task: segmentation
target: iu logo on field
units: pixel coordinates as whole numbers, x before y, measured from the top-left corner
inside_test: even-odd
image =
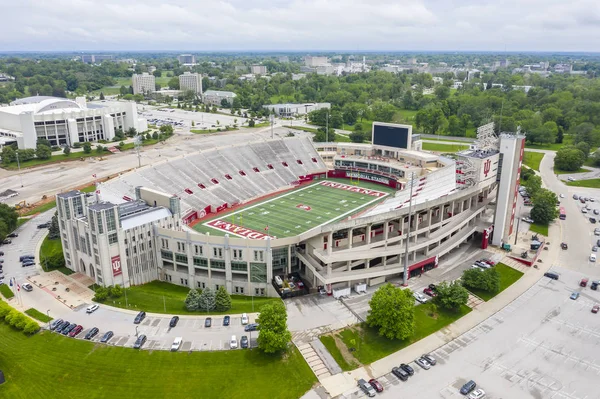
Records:
[[[302,209],[306,211],[311,211],[312,208],[309,206],[303,204],[299,204],[295,206],[297,207],[296,208]]]
[[[487,159],[484,164],[483,167],[484,176],[487,178],[489,171],[490,173],[491,167],[491,160],[489,159]]]

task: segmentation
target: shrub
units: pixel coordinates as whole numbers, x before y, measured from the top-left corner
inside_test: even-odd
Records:
[[[80,148],[82,147],[82,143],[78,142],[76,142],[73,144],[73,148]]]
[[[96,290],[93,300],[97,302],[102,302],[106,300],[108,296],[108,290],[104,287],[98,287]]]
[[[108,290],[108,294],[113,298],[117,298],[121,296],[122,296],[123,292],[122,288],[117,283],[117,285],[109,287]]]
[[[37,322],[31,320],[29,321],[28,321],[23,329],[23,332],[26,334],[31,335],[39,331],[40,329],[40,327]]]

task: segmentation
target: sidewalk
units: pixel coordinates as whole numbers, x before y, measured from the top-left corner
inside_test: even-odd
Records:
[[[557,258],[560,249],[559,245],[553,245],[541,254],[542,263],[538,263],[538,269],[525,266],[507,257],[503,258],[503,262],[525,273],[518,281],[489,301],[480,304],[468,314],[447,327],[401,350],[371,364],[349,372],[345,372],[324,378],[321,382],[326,391],[333,397],[356,390],[356,381],[361,378],[367,379],[376,378],[382,376],[401,363],[409,362],[425,353],[433,352],[438,348],[464,334],[507,306],[537,282],[552,265],[552,260]],[[560,239],[560,227],[556,223],[550,226],[549,241],[557,243]]]

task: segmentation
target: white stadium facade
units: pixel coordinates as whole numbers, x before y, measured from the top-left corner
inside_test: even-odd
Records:
[[[86,102],[85,97],[79,97],[74,100],[62,98],[43,96],[36,96],[17,100],[4,107],[0,107],[0,137],[16,142],[20,149],[36,148],[37,139],[47,139],[52,146],[72,146],[76,143],[91,142],[96,142],[100,140],[113,140],[117,129],[127,130],[132,127],[139,131],[147,131],[147,123],[145,119],[138,117],[136,102],[110,101]]]
[[[194,288],[225,286],[229,292],[247,295],[286,296],[312,292],[322,285],[328,291],[361,283],[372,285],[403,276],[406,262],[409,278],[437,267],[444,255],[471,239],[480,240],[483,249],[492,241],[504,242],[512,232],[515,196],[520,172],[524,136],[512,133],[494,134],[492,123],[478,129],[478,141],[452,158],[421,151],[419,135],[412,135],[412,126],[374,123],[371,144],[339,143],[313,143],[306,138],[290,137],[255,141],[208,149],[133,170],[98,185],[95,195],[75,191],[57,194],[57,206],[67,268],[90,275],[99,285],[137,285],[157,279]],[[356,213],[324,223],[293,236],[276,237],[264,232],[243,228],[222,218],[223,235],[193,230],[189,225],[278,194],[318,182],[354,191],[362,189],[351,184],[333,183],[326,179],[368,182],[386,186],[391,194]]]

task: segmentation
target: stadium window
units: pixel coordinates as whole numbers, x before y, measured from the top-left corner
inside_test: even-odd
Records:
[[[219,184],[218,180],[214,178],[212,178],[211,181],[215,184]]]
[[[228,174],[226,174],[225,177],[226,179],[231,180],[232,180],[232,177]]]
[[[126,248],[125,251],[127,258],[129,255],[129,249]]]
[[[199,187],[202,189],[206,189],[206,186],[203,184],[199,183],[198,186]]]
[[[253,169],[253,171],[258,173],[259,172],[261,171],[256,167],[251,168]]]
[[[242,170],[240,170],[239,173],[240,175],[245,176],[246,176],[246,173]]]
[[[194,245],[195,253],[197,255],[203,255],[203,247],[198,245]]]
[[[273,165],[271,164],[267,164],[268,169],[274,169]]]
[[[288,166],[287,162],[282,162],[282,164],[284,167],[288,167]]]
[[[254,260],[257,261],[263,261],[264,257],[263,251],[256,251],[255,249],[254,254]]]

